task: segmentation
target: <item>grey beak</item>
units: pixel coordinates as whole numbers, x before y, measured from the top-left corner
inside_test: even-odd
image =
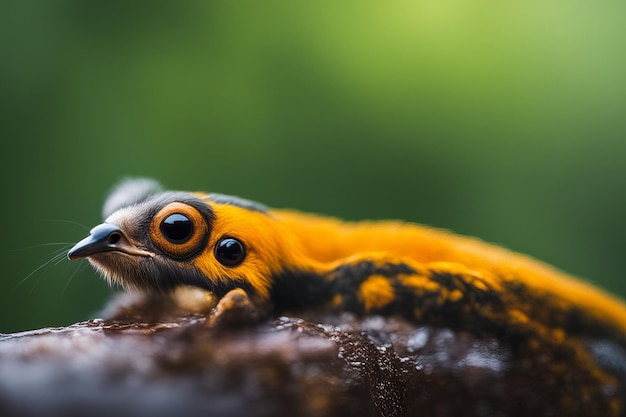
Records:
[[[112,224],[104,223],[93,228],[90,232],[89,236],[80,241],[68,252],[67,257],[72,261],[99,253],[111,251],[123,251],[122,247],[122,243],[125,239],[123,234],[118,226]]]
[[[143,247],[139,247],[130,240],[125,235],[118,226],[107,223],[103,223],[93,228],[90,232],[89,236],[77,243],[67,254],[68,259],[75,260],[106,252],[119,252],[127,255],[153,258],[157,255]]]

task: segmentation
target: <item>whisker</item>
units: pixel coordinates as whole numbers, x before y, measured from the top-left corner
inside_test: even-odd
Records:
[[[86,262],[81,262],[79,266],[76,269],[70,276],[65,285],[61,293],[61,297],[63,297],[69,285],[75,276],[86,268],[87,264]]]
[[[65,254],[71,245],[67,245],[63,247],[53,251],[48,255],[53,257],[56,258],[58,257],[61,261],[64,258],[59,255]],[[58,262],[54,264],[56,265],[59,263]]]
[[[48,273],[51,269],[59,265],[61,262],[66,261],[65,253],[65,249],[54,251],[57,252],[48,263],[47,267],[45,268],[43,273],[36,279],[34,285],[30,290],[31,294],[40,282]]]
[[[53,251],[53,256],[48,260],[35,269],[25,277],[14,286],[14,290],[20,286],[36,273],[41,270],[52,265],[58,265],[59,262],[64,259],[65,255],[65,247],[57,250]],[[35,282],[38,283],[40,279]]]
[[[51,222],[61,223],[65,223],[75,225],[80,227],[88,231],[90,230],[90,228],[81,223],[74,221],[70,220],[58,219],[44,219],[44,221]]]
[[[54,256],[58,258],[56,262],[52,265],[52,267],[56,267],[58,265],[62,262],[66,261],[67,260],[65,256],[58,256],[60,255],[64,255],[64,253],[58,253],[58,254]]]
[[[57,246],[61,245],[65,246],[69,249],[75,242],[53,242],[49,243],[46,243],[29,246],[20,248],[15,248],[9,249],[9,251],[14,252],[22,251],[25,250],[29,250],[44,247],[53,246]]]

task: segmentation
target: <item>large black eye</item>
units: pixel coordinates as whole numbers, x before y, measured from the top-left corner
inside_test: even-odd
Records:
[[[160,226],[161,234],[170,242],[176,244],[181,244],[187,242],[192,236],[194,229],[192,221],[187,217],[181,214],[177,213],[170,215],[163,220]]]
[[[239,265],[245,259],[245,250],[243,244],[235,238],[223,238],[215,245],[215,256],[218,261],[225,266],[232,267]]]

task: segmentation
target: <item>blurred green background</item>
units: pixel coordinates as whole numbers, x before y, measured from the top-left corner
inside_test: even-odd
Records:
[[[626,293],[624,242],[626,234],[626,1],[499,1],[310,2],[122,1],[4,1],[0,7],[0,100],[2,135],[2,235],[0,254],[4,269],[0,283],[0,333],[73,323],[94,316],[112,292],[84,262],[69,263],[62,253],[100,220],[100,209],[108,188],[125,176],[152,176],[171,189],[204,190],[239,195],[277,207],[290,207],[352,219],[401,218],[473,235],[531,255],[591,281],[623,298]]]

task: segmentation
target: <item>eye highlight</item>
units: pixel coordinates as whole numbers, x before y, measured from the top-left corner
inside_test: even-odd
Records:
[[[209,232],[207,222],[197,209],[190,205],[179,202],[175,202],[169,204],[160,210],[153,218],[150,228],[150,237],[155,246],[156,246],[167,255],[177,260],[185,260],[199,253],[207,244]]]
[[[179,213],[175,213],[168,216],[161,222],[160,229],[164,237],[170,242],[174,244],[182,244],[188,241],[192,236],[194,229],[192,221],[184,215]]]
[[[242,263],[245,258],[246,253],[243,245],[238,239],[226,237],[228,238],[223,238],[216,244],[214,252],[216,259],[223,265],[229,267],[234,267]]]

